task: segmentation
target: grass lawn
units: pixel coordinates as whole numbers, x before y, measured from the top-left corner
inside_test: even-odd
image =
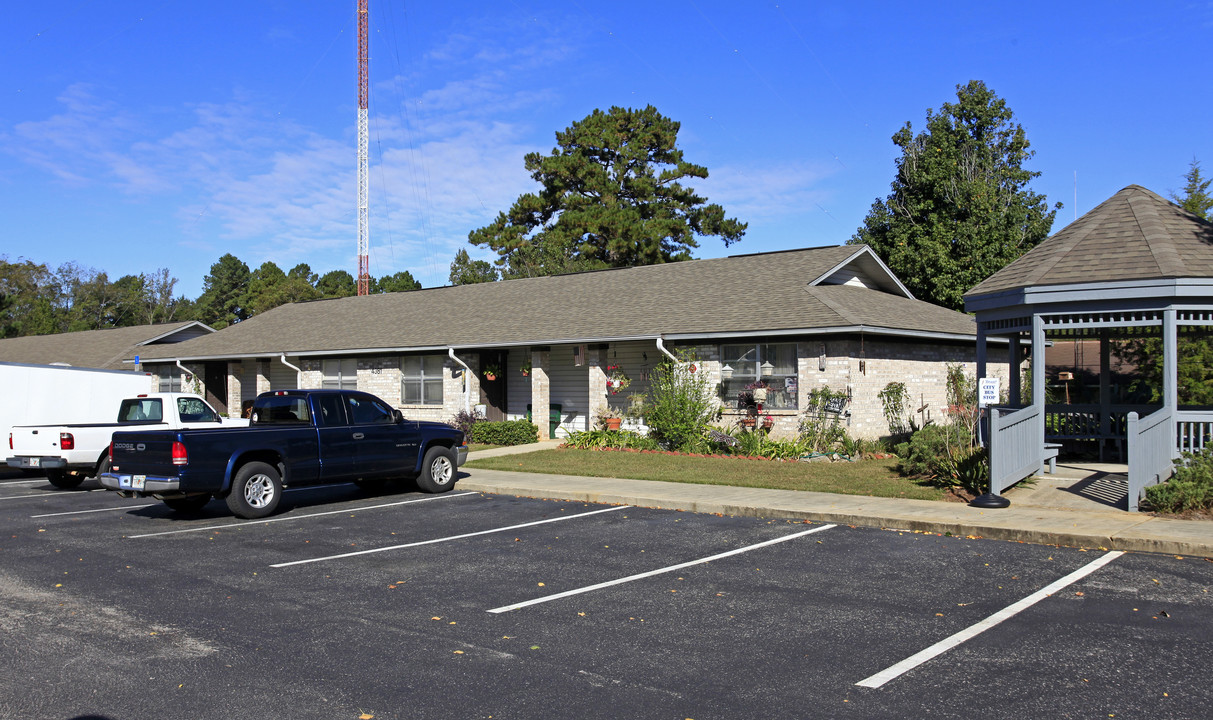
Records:
[[[464,467],[486,469],[597,477],[610,477],[675,482],[813,491],[885,497],[936,500],[945,499],[946,492],[897,475],[895,459],[829,463],[785,462],[746,459],[698,457],[675,455],[559,448],[469,461]]]

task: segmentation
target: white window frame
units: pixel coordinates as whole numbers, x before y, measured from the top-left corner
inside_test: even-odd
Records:
[[[322,359],[322,379],[321,388],[358,390],[357,367],[358,362],[356,358],[340,358],[338,359]]]
[[[445,355],[414,355],[401,358],[400,367],[401,373],[400,400],[403,405],[414,406],[442,406],[444,402],[444,369]],[[414,394],[410,395],[410,388]]]
[[[722,382],[722,398],[726,408],[735,409],[739,392],[748,392],[745,387],[761,378],[761,365],[768,360],[776,364],[780,348],[792,348],[791,372],[779,372],[777,367],[775,374],[766,379],[770,388],[781,390],[779,394],[768,391],[768,400],[764,405],[764,410],[798,410],[799,360],[797,343],[759,343],[736,343],[722,344],[719,349],[722,367],[727,364],[733,369],[732,379]],[[786,381],[789,377],[793,380],[790,389]],[[729,352],[727,348],[736,348],[741,352]],[[783,402],[776,402],[776,398],[781,398]]]

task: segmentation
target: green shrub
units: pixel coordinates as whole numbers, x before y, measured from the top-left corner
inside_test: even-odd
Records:
[[[904,475],[922,478],[942,487],[959,487],[978,495],[988,489],[989,475],[989,465],[985,449],[972,446],[969,428],[963,422],[949,425],[930,424],[915,432],[908,441],[897,445],[896,452],[900,460],[898,470]]]
[[[639,449],[658,450],[660,446],[657,441],[647,436],[631,431],[592,430],[573,432],[564,444],[569,447],[576,449]]]
[[[856,442],[849,437],[845,427],[841,422],[841,413],[826,411],[830,403],[844,400],[847,396],[845,392],[835,392],[826,387],[811,389],[808,395],[808,406],[800,422],[798,442],[804,452],[826,453],[835,451],[849,454],[854,448]]]
[[[1178,512],[1213,509],[1213,445],[1198,453],[1184,453],[1183,457],[1175,461],[1175,474],[1168,482],[1145,488],[1146,499],[1152,510],[1160,512]]]
[[[472,425],[468,437],[468,441],[485,444],[507,446],[534,443],[538,441],[538,428],[528,420],[512,420],[514,421],[478,422]]]
[[[658,365],[651,373],[650,400],[644,405],[645,420],[653,437],[667,449],[695,452],[703,445],[703,438],[718,413],[719,404],[706,373],[692,370],[697,365],[683,357],[684,362],[676,363],[668,360]]]

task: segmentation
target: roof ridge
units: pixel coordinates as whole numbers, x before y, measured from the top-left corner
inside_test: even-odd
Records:
[[[1163,276],[1177,276],[1183,273],[1184,265],[1160,215],[1155,198],[1162,199],[1147,190],[1145,195],[1136,194],[1128,199],[1128,206],[1145,240],[1146,246]]]

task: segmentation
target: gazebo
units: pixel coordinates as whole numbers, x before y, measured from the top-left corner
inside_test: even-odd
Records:
[[[975,313],[978,326],[978,378],[986,375],[986,343],[991,336],[1008,338],[1011,369],[1008,406],[990,408],[988,436],[992,496],[1054,463],[1061,438],[1114,442],[1128,451],[1128,511],[1136,510],[1145,486],[1168,480],[1180,452],[1200,449],[1213,438],[1213,411],[1181,405],[1178,371],[1179,338],[1206,335],[1213,324],[1213,225],[1142,187],[1131,184],[965,294],[966,311]],[[1098,340],[1100,359],[1098,402],[1076,405],[1046,404],[1045,347],[1050,340]],[[1152,341],[1161,348],[1161,397],[1132,404],[1113,396],[1110,369],[1111,343],[1129,340]],[[1026,349],[1031,355],[1031,404],[1021,402],[1020,370]]]

